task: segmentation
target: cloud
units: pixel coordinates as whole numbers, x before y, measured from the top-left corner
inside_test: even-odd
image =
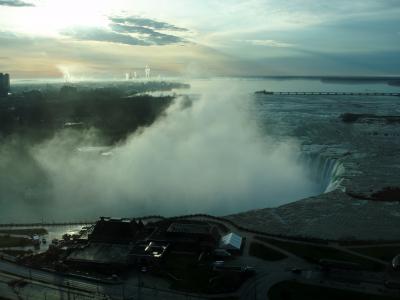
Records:
[[[142,35],[143,40],[150,44],[159,45],[165,45],[183,42],[186,42],[183,38],[173,35],[158,32],[150,28],[146,27],[136,26],[117,24],[111,24],[111,29],[116,32],[123,33],[127,33],[132,34],[130,33],[138,34]]]
[[[294,45],[292,44],[278,41],[269,39],[254,39],[252,40],[243,40],[243,42],[251,44],[257,46],[263,46],[281,48],[285,48],[294,47]]]
[[[99,28],[76,28],[72,29],[66,30],[62,32],[63,35],[68,36],[75,38],[79,40],[93,41],[106,42],[116,43],[130,45],[138,45],[145,46],[150,44],[143,39],[135,38],[130,35],[126,34],[122,34],[105,29]]]
[[[20,7],[31,7],[35,6],[34,4],[25,2],[20,0],[0,0],[0,6]]]
[[[125,25],[113,23],[110,26],[113,31],[123,33],[129,33],[148,34],[152,34],[156,33],[153,29],[145,27],[137,26]]]
[[[73,77],[78,78],[120,78],[130,68],[136,68],[142,70],[146,64],[150,65],[155,74],[174,76],[185,74],[189,65],[196,64],[209,75],[216,74],[225,74],[226,64],[224,55],[214,50],[192,43],[187,43],[184,48],[179,44],[156,47],[146,47],[145,52],[143,46],[122,46],[118,43],[113,42],[101,43],[87,40],[83,42],[76,42],[77,38],[70,38],[75,32],[70,29],[68,38],[55,38],[37,37],[0,31],[1,56],[9,59],[0,60],[1,70],[6,70],[15,78],[58,78],[63,78],[57,66],[62,65],[74,68]],[[234,68],[229,62],[228,66]]]
[[[156,30],[180,31],[188,31],[188,29],[179,27],[176,26],[165,22],[162,22],[147,18],[145,18],[130,16],[132,17],[110,17],[110,19],[113,23],[120,24],[132,25],[137,26],[149,28]]]
[[[132,17],[124,18],[111,17],[110,20],[109,28],[88,27],[84,28],[81,27],[64,30],[61,34],[80,40],[106,42],[130,45],[135,45],[146,46],[157,45],[159,46],[177,44],[187,42],[183,37],[168,33],[171,31],[187,31],[187,29],[177,27],[170,24],[149,19]]]

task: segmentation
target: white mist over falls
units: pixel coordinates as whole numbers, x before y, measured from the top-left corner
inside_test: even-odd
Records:
[[[224,215],[252,209],[277,206],[323,192],[320,182],[309,176],[310,170],[299,161],[300,143],[292,138],[281,142],[261,130],[248,110],[253,95],[219,86],[203,91],[199,97],[191,101],[184,97],[178,97],[162,117],[149,127],[143,128],[130,136],[125,142],[109,149],[102,155],[77,151],[78,148],[101,143],[92,129],[82,134],[72,131],[62,131],[52,139],[18,153],[19,141],[11,141],[0,148],[1,188],[0,194],[1,216],[3,221],[93,219],[101,215],[122,216],[126,217],[159,214],[167,216],[194,213],[207,213],[217,215]]]

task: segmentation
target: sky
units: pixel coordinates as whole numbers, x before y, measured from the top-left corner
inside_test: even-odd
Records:
[[[147,64],[151,67],[153,76],[201,76],[324,75],[343,76],[400,75],[400,0],[394,0],[226,0],[222,1],[214,0],[111,0],[0,0],[0,72],[12,73],[12,78],[61,78],[67,74],[76,78],[123,78],[126,72],[136,71],[141,76]]]

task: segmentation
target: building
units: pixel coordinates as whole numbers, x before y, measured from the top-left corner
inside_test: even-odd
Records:
[[[135,244],[129,255],[129,263],[133,265],[144,266],[152,266],[157,265],[161,262],[165,255],[169,247],[169,243],[164,241],[140,241]]]
[[[220,235],[217,227],[204,222],[189,220],[182,220],[170,219],[153,222],[149,222],[145,225],[139,220],[102,217],[94,226],[92,232],[88,235],[88,239],[79,243],[74,243],[69,249],[64,262],[73,269],[81,269],[96,270],[100,272],[109,273],[122,271],[138,267],[149,268],[162,266],[162,262],[167,261],[169,253],[177,253],[188,252],[198,254],[204,251],[211,251],[217,248],[220,239]]]
[[[220,237],[219,231],[216,227],[203,222],[187,221],[183,221],[179,222],[174,222],[170,224],[166,231],[166,240],[167,240],[176,245],[184,246],[184,248],[193,248],[200,251],[207,250],[212,250],[216,248],[218,244]]]
[[[99,221],[96,224],[92,232],[89,236],[89,242],[96,243],[128,244],[134,243],[142,236],[140,236],[144,227],[142,222],[137,222],[132,219],[117,219],[113,218],[101,217]]]
[[[129,257],[132,249],[138,240],[141,239],[147,235],[146,231],[142,222],[131,219],[102,217],[97,222],[88,237],[87,241],[71,248],[64,262],[72,268],[94,270],[106,273],[114,273],[131,268]]]
[[[242,237],[232,232],[222,237],[220,241],[219,247],[220,249],[224,249],[229,251],[238,252],[241,250],[242,246]]]
[[[70,267],[82,270],[85,269],[92,271],[96,271],[109,274],[129,269],[130,267],[128,258],[131,250],[131,246],[124,244],[93,243],[81,245],[81,246],[72,248],[64,260],[64,263]]]
[[[145,71],[145,78],[148,78],[146,79],[150,78],[151,70],[149,66],[147,65],[146,64]]]
[[[6,97],[10,91],[10,78],[9,74],[6,74],[0,73],[0,97]]]

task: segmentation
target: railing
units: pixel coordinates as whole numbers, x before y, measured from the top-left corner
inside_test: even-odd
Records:
[[[400,93],[388,92],[284,92],[280,91],[276,92],[263,90],[264,91],[258,91],[254,93],[256,94],[271,95],[306,95],[304,96],[313,95],[320,95],[339,96],[399,96],[400,98]]]

